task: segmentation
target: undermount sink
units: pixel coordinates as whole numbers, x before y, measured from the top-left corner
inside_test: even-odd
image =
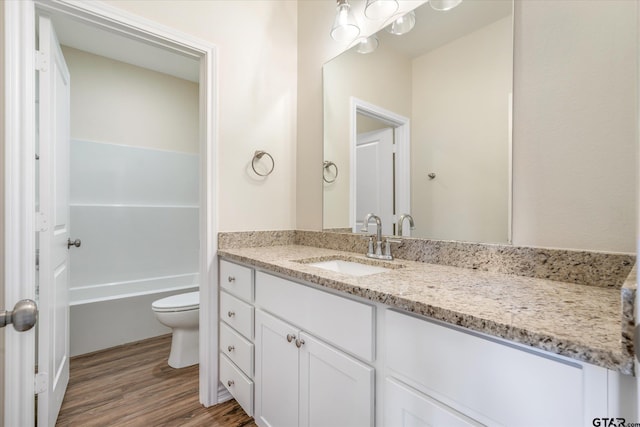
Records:
[[[391,269],[357,262],[334,259],[335,260],[330,260],[308,263],[307,265],[331,271],[354,276],[363,276],[390,271]]]

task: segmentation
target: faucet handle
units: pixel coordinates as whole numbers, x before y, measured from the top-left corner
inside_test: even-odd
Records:
[[[389,259],[393,259],[392,255],[391,254],[391,243],[402,243],[402,240],[398,239],[393,239],[387,238],[384,243],[384,256],[388,258]]]

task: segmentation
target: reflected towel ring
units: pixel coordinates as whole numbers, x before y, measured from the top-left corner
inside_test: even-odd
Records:
[[[268,152],[260,150],[256,150],[254,154],[251,164],[253,170],[257,175],[262,176],[266,176],[270,175],[273,171],[275,166],[275,162],[273,158]],[[270,169],[265,173],[261,173],[256,170],[255,165],[256,160],[260,160],[264,155],[268,156],[271,161],[272,164]]]
[[[323,180],[328,183],[332,183],[335,182],[338,176],[338,170],[337,166],[334,162],[330,161],[324,161],[323,166]],[[327,178],[325,173],[332,166],[333,166],[335,170],[335,175],[334,173],[333,179],[327,179]]]

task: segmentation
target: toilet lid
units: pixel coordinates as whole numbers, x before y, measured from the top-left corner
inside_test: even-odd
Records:
[[[197,309],[199,308],[199,292],[193,292],[175,295],[160,299],[152,303],[152,308],[157,311],[183,311]]]

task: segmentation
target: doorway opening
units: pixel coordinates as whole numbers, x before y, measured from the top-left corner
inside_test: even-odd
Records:
[[[217,245],[215,225],[215,90],[214,80],[215,48],[209,44],[153,24],[104,5],[86,3],[28,2],[8,2],[5,6],[6,29],[5,48],[5,60],[12,65],[6,74],[7,87],[12,87],[5,93],[6,105],[13,106],[5,110],[6,146],[6,161],[13,166],[5,171],[6,188],[4,205],[13,207],[6,216],[5,225],[13,231],[5,235],[6,244],[15,249],[10,253],[5,253],[6,272],[5,297],[8,305],[21,298],[35,298],[35,235],[36,231],[35,210],[36,169],[33,163],[36,151],[36,116],[34,106],[36,83],[33,71],[37,64],[32,48],[35,44],[37,14],[63,17],[128,41],[116,45],[115,50],[130,51],[130,41],[141,46],[178,55],[196,62],[199,81],[197,143],[199,151],[197,185],[200,205],[197,217],[199,239],[196,274],[200,288],[200,402],[207,407],[218,402],[217,361],[215,347],[218,332],[209,327],[217,317],[217,294],[214,289],[217,270],[215,251]],[[36,392],[33,379],[35,364],[35,333],[14,334],[9,332],[4,340],[7,350],[5,361],[5,389],[11,389],[15,392],[5,397],[5,425],[33,425],[35,420],[33,397]],[[38,417],[38,425],[47,425],[43,418]],[[48,329],[42,329],[39,334],[46,334]],[[46,383],[49,379],[39,378]],[[148,59],[151,55],[141,55]]]
[[[410,119],[383,108],[351,96],[350,116],[350,222],[353,232],[359,232],[365,214],[371,211],[382,218],[383,234],[395,235],[395,223],[401,213],[410,213]]]

